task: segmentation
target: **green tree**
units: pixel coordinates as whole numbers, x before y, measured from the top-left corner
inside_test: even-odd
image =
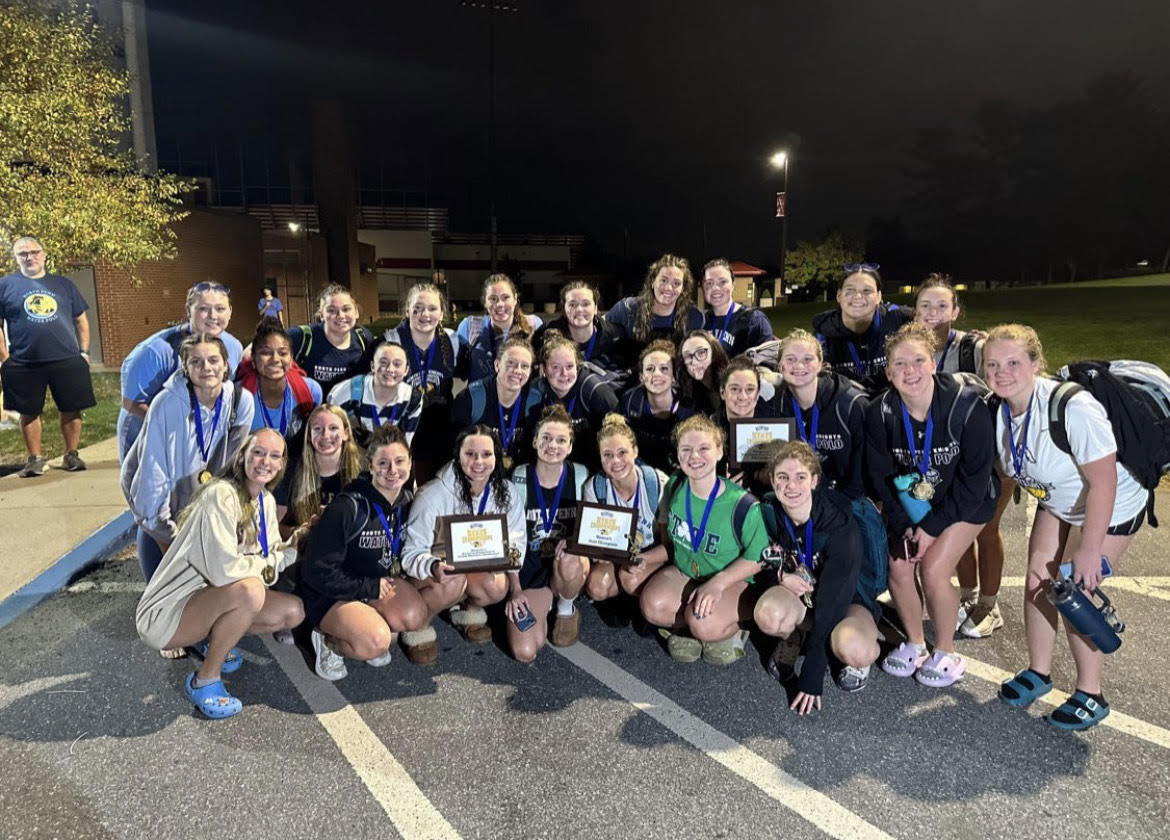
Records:
[[[847,241],[841,231],[833,230],[818,242],[800,241],[787,253],[785,263],[785,282],[792,287],[811,286],[815,288],[834,282],[840,275],[844,265],[861,261],[864,249],[860,243]]]
[[[114,45],[97,26],[89,9],[69,3],[52,5],[42,0],[0,0],[0,240],[5,252],[2,258],[11,267],[10,243],[19,235],[36,234],[59,265],[103,261],[126,269],[142,261],[174,256],[174,234],[170,224],[185,216],[179,197],[189,185],[172,175],[145,172],[123,142],[128,126],[129,74],[114,65]]]

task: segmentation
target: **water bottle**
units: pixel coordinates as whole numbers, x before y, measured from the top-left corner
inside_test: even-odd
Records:
[[[1046,598],[1055,606],[1076,631],[1094,643],[1105,654],[1115,652],[1121,644],[1120,632],[1124,631],[1125,625],[1118,617],[1112,603],[1099,588],[1091,594],[1100,601],[1100,606],[1077,585],[1067,578],[1059,578],[1052,581]]]

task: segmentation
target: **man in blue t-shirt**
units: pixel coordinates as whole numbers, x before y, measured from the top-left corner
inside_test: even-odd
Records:
[[[47,388],[57,405],[66,452],[62,466],[70,472],[87,469],[78,452],[82,425],[81,410],[96,406],[89,367],[89,327],[86,313],[88,306],[75,285],[67,278],[45,272],[46,254],[40,242],[32,236],[18,237],[12,249],[21,271],[0,279],[0,318],[5,330],[0,335],[0,378],[3,382],[7,406],[20,414],[20,425],[28,456],[20,477],[42,476],[48,464],[42,453],[42,415]]]
[[[258,314],[260,319],[268,317],[277,319],[280,323],[282,327],[285,325],[283,310],[283,305],[279,298],[275,296],[275,292],[273,288],[266,285],[264,288],[264,296],[259,300],[258,307]]]

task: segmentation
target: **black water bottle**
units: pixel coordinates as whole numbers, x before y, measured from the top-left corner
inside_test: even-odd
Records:
[[[1117,617],[1111,602],[1100,589],[1093,590],[1093,596],[1101,601],[1100,607],[1080,587],[1067,578],[1060,578],[1052,581],[1047,595],[1048,599],[1080,634],[1090,640],[1104,653],[1112,653],[1120,647],[1121,639],[1118,633],[1124,630],[1125,626]]]

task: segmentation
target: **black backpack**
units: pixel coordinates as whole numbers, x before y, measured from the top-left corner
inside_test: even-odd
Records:
[[[1170,376],[1151,363],[1121,360],[1117,361],[1083,361],[1070,363],[1058,371],[1057,378],[1063,381],[1053,392],[1048,407],[1049,428],[1054,442],[1066,454],[1071,453],[1065,422],[1068,401],[1078,392],[1087,391],[1103,406],[1109,418],[1117,446],[1117,458],[1149,492],[1147,516],[1152,528],[1158,525],[1154,511],[1155,491],[1163,475],[1170,471]]]

